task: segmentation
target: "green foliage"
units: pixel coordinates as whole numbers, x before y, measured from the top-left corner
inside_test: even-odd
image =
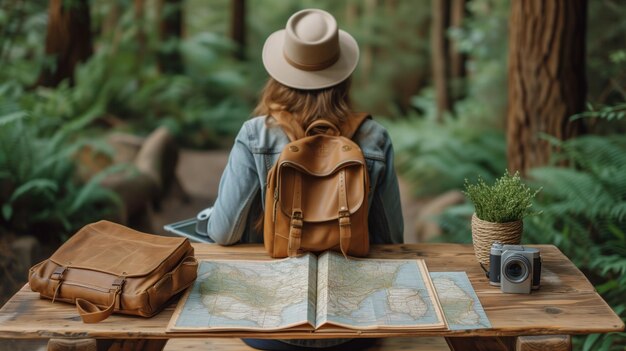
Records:
[[[74,154],[82,147],[93,143],[75,136],[94,115],[87,111],[78,114],[78,118],[70,123],[64,123],[63,118],[39,114],[53,100],[59,97],[53,92],[40,91],[38,95],[22,93],[7,94],[6,84],[1,84],[0,91],[6,92],[0,96],[0,232],[26,233],[54,239],[63,238],[85,224],[100,219],[115,210],[121,204],[116,194],[100,186],[99,182],[104,175],[114,170],[107,170],[84,184],[77,179]]]
[[[431,88],[424,89],[410,101],[412,110],[405,119],[386,123],[394,142],[398,170],[401,175],[410,182],[417,195],[430,195],[453,189],[462,189],[465,179],[475,180],[477,175],[481,175],[487,182],[493,182],[506,167],[506,143],[502,132],[506,103],[506,71],[507,39],[508,1],[476,0],[468,3],[467,9],[470,13],[462,27],[451,29],[449,35],[459,49],[468,55],[467,69],[469,74],[465,82],[454,82],[457,87],[464,86],[464,95],[456,89],[455,97],[465,96],[454,104],[453,111],[444,115],[443,121],[437,121],[434,92]]]
[[[36,1],[14,1],[12,2],[4,2],[0,8],[0,62],[3,66],[0,70],[0,82],[11,83],[11,87],[22,86],[27,86],[33,83],[36,79],[41,66],[47,62],[43,54],[44,48],[47,18],[46,7],[46,2]],[[3,85],[3,89],[7,89],[8,85]]]
[[[622,318],[626,319],[626,302],[623,298],[626,294],[626,176],[626,138],[620,134],[605,136],[587,135],[559,143],[561,152],[555,160],[569,160],[569,167],[543,167],[532,170],[530,174],[533,184],[541,184],[544,190],[534,205],[545,215],[532,217],[525,223],[527,229],[525,235],[528,242],[537,243],[552,243],[558,246],[590,279],[600,294]],[[626,341],[626,333],[616,333],[591,336],[584,341],[583,350],[622,350]]]
[[[530,187],[541,187],[543,191],[533,200],[533,208],[541,212],[542,216],[530,216],[524,220],[525,233],[523,239],[525,243],[554,244],[582,270],[595,286],[597,290],[622,319],[626,319],[626,303],[623,299],[626,293],[626,198],[626,138],[620,134],[606,136],[588,135],[564,141],[553,141],[560,151],[553,156],[554,165],[569,162],[567,167],[546,166],[530,170]],[[471,234],[469,226],[472,209],[470,203],[448,209],[438,220],[446,235],[439,240],[458,242],[470,242]],[[577,345],[584,350],[622,350],[626,340],[626,333],[612,333],[573,339]]]
[[[626,101],[626,55],[626,50],[624,44],[624,39],[626,31],[626,22],[623,18],[623,14],[626,13],[626,3],[619,1],[589,1],[588,16],[586,51],[586,60],[588,83],[588,101],[595,105],[612,106]]]
[[[575,120],[581,118],[599,118],[608,120],[608,121],[625,119],[624,118],[626,115],[626,103],[610,106],[601,106],[600,108],[596,108],[590,104],[588,107],[588,111],[586,111],[575,115],[569,120]]]
[[[540,190],[533,192],[527,185],[523,183],[517,171],[513,176],[506,170],[504,175],[496,180],[493,185],[487,185],[480,175],[476,184],[471,184],[466,180],[464,193],[474,205],[477,217],[486,221],[498,223],[503,223],[521,220],[528,215],[532,214],[531,209],[533,199]]]
[[[106,21],[112,6],[122,13],[111,33],[96,38],[99,46],[93,56],[81,69],[86,84],[77,83],[75,89],[88,92],[99,90],[105,102],[106,113],[128,123],[134,131],[145,134],[162,125],[167,126],[177,137],[180,144],[193,147],[217,147],[230,144],[230,140],[250,113],[252,103],[245,76],[245,68],[231,58],[234,47],[226,37],[204,30],[199,30],[181,39],[173,38],[163,41],[158,36],[158,32],[147,26],[161,20],[156,14],[146,9],[141,22],[137,22],[132,5],[103,3],[93,3],[92,10],[96,23]],[[184,69],[180,72],[168,72],[159,67],[159,57],[164,54],[179,53]],[[138,35],[140,30],[144,37],[143,42]],[[162,11],[171,11],[175,9],[167,8]]]
[[[451,40],[459,50],[467,55],[467,77],[464,82],[453,82],[466,88],[465,96],[462,100],[455,103],[454,114],[459,116],[476,110],[480,110],[480,113],[474,115],[488,120],[490,125],[502,128],[507,105],[507,69],[509,12],[510,1],[494,0],[472,0],[467,3],[468,16],[463,20],[462,27],[449,29],[449,36]],[[464,96],[456,92],[455,97]]]
[[[396,165],[399,173],[406,179],[410,180],[412,187],[417,195],[428,195],[462,187],[465,179],[474,179],[478,173],[489,181],[493,181],[505,166],[505,141],[503,135],[495,129],[487,128],[483,129],[471,128],[473,115],[467,114],[454,119],[449,116],[445,117],[443,123],[437,123],[434,119],[413,117],[402,120],[384,122],[392,137],[396,154]]]
[[[42,2],[14,2],[0,8],[0,28],[4,28],[0,35],[0,63],[4,67],[0,72],[0,147],[0,234],[8,231],[18,234],[27,233],[54,240],[65,237],[86,223],[100,219],[119,207],[119,199],[115,194],[101,187],[98,182],[104,172],[85,184],[78,180],[74,157],[78,150],[87,145],[107,152],[91,139],[85,128],[105,112],[106,103],[105,88],[97,89],[97,83],[89,79],[90,74],[83,69],[77,73],[78,88],[70,88],[66,82],[55,89],[33,88],[41,66],[50,62],[43,54],[46,29],[46,4]]]

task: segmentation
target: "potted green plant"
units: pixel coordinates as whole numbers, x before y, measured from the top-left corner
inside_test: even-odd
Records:
[[[504,175],[496,180],[493,185],[489,185],[479,176],[477,184],[470,184],[466,179],[464,193],[474,205],[475,211],[472,217],[472,240],[477,260],[484,266],[489,267],[489,257],[491,245],[496,241],[506,244],[520,244],[523,230],[523,218],[531,214],[532,200],[540,190],[532,191],[521,179],[518,172],[512,175],[506,170]]]

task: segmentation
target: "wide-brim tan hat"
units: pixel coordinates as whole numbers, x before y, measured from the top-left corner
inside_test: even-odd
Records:
[[[359,55],[359,49],[356,40],[349,34],[343,30],[339,30],[335,18],[327,12],[319,9],[306,9],[293,14],[289,19],[285,29],[275,32],[269,36],[264,45],[262,56],[264,65],[270,76],[282,84],[297,89],[310,90],[326,88],[336,85],[349,77],[357,66]]]

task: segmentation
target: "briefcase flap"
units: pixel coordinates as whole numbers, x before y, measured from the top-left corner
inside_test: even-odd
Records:
[[[85,226],[74,235],[51,256],[50,260],[59,265],[65,267],[79,268],[106,273],[116,276],[133,277],[144,276],[154,271],[166,260],[174,263],[180,260],[188,252],[187,248],[181,246],[191,246],[185,238],[176,238],[145,234],[115,223],[106,221],[100,221]]]

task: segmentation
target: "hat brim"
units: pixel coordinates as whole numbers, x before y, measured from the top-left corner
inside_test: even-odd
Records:
[[[306,71],[292,66],[286,59],[283,54],[283,46],[285,33],[284,29],[271,34],[267,39],[264,45],[262,55],[263,63],[269,75],[282,84],[297,89],[310,90],[326,88],[336,85],[348,78],[352,73],[356,67],[359,57],[359,49],[355,39],[345,31],[339,30],[340,57],[334,64],[325,69],[314,71]]]

